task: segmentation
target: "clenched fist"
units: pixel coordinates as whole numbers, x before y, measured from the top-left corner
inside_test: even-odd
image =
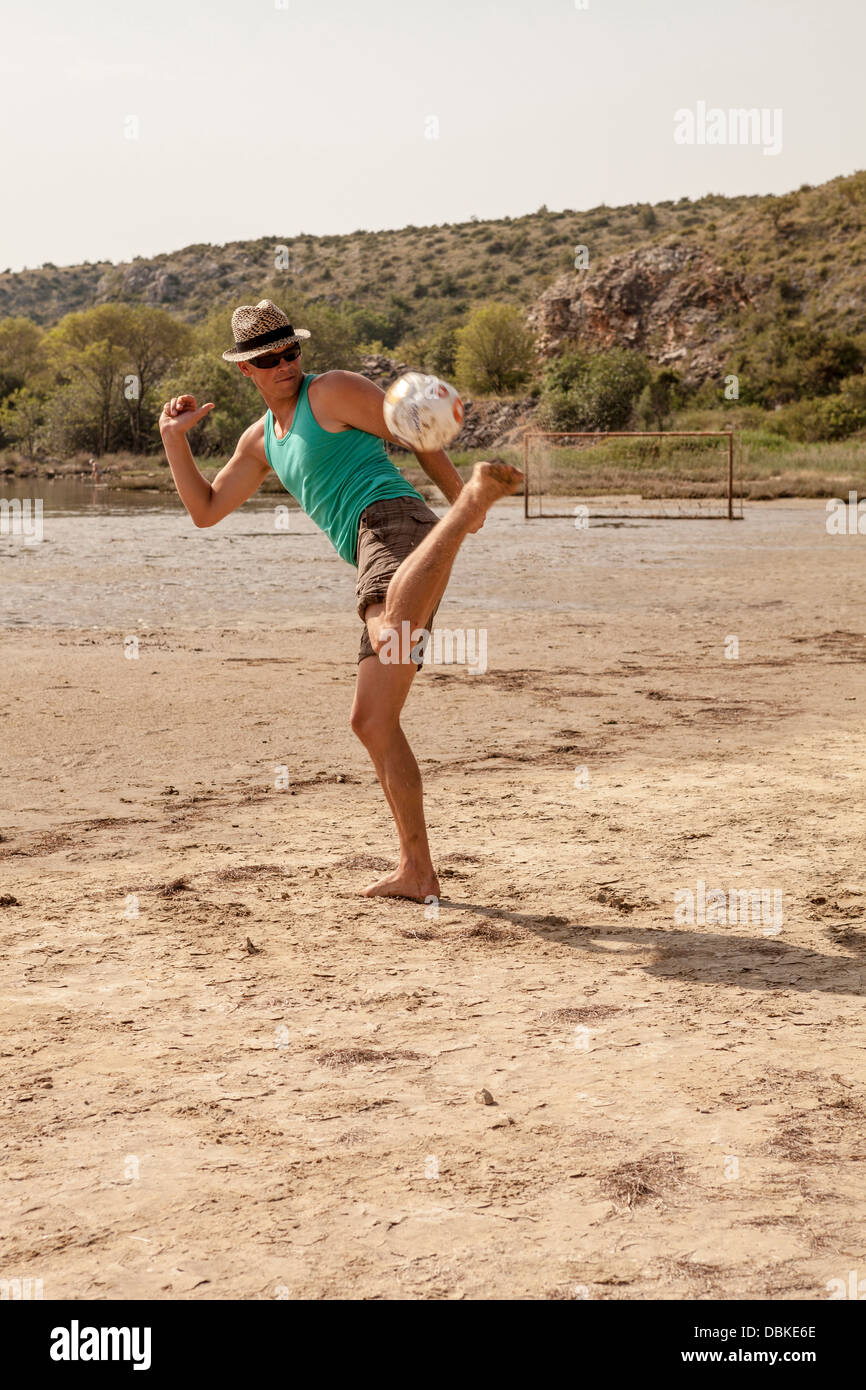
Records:
[[[161,436],[185,434],[207,414],[214,409],[214,403],[208,403],[197,408],[194,396],[185,394],[173,398],[163,406],[159,422]]]

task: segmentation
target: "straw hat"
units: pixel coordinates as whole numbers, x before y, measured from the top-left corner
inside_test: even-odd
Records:
[[[245,361],[311,337],[307,329],[294,329],[284,312],[271,301],[263,298],[256,306],[244,305],[236,309],[232,316],[232,330],[235,341],[233,349],[222,353],[223,359],[230,362]]]

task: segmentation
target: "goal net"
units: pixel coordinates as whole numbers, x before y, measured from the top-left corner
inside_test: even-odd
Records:
[[[574,517],[576,500],[588,507],[588,516],[601,518],[684,519],[741,519],[740,449],[732,431],[549,432],[527,431],[524,435],[524,510],[526,518]]]

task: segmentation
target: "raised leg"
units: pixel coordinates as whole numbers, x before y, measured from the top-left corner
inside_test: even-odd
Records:
[[[458,551],[467,534],[479,530],[487,511],[497,499],[518,490],[524,477],[517,469],[502,463],[482,462],[475,465],[472,476],[446,514],[396,570],[388,586],[384,612],[375,625],[368,622],[371,644],[377,653],[391,632],[401,635],[404,620],[410,624],[409,631],[421,628],[442,598]]]

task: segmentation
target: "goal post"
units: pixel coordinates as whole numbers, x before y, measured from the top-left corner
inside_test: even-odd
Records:
[[[742,497],[737,488],[741,448],[733,431],[541,431],[529,429],[523,435],[524,487],[524,515],[526,519],[570,517],[575,513],[561,509],[566,498],[598,498],[608,510],[592,510],[592,516],[600,518],[671,519],[742,519]]]

